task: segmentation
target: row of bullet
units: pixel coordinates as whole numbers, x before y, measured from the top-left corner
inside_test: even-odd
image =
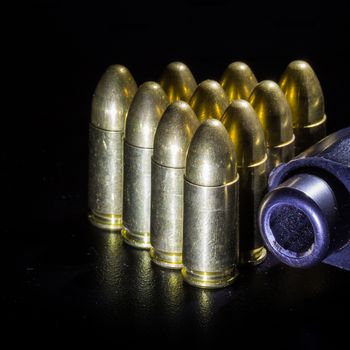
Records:
[[[259,231],[257,220],[260,201],[267,190],[267,178],[270,171],[280,163],[289,161],[293,156],[325,136],[325,120],[323,95],[319,81],[309,64],[303,61],[294,61],[288,65],[278,84],[268,80],[258,83],[252,71],[244,62],[234,62],[227,67],[220,81],[206,80],[198,84],[187,66],[179,61],[167,66],[159,82],[146,82],[138,88],[128,69],[119,65],[110,66],[100,80],[93,96],[90,130],[89,171],[89,219],[95,226],[110,230],[121,230],[125,243],[138,248],[149,249],[152,261],[163,267],[181,269],[185,281],[199,287],[216,288],[225,286],[233,282],[238,273],[236,266],[240,263],[258,264],[264,260],[266,253]]]

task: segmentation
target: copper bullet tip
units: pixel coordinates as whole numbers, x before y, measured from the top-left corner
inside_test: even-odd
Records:
[[[92,105],[91,122],[95,127],[111,131],[123,131],[128,111],[129,106],[137,90],[137,86],[134,79],[128,69],[121,65],[110,65],[101,78],[97,86],[93,96]]]
[[[296,152],[301,151],[325,136],[325,125],[326,119],[324,105],[324,99],[322,89],[319,81],[315,73],[309,64],[304,61],[298,60],[290,63],[282,75],[279,84],[286,97],[291,109],[294,132],[296,136]]]
[[[173,62],[168,64],[163,73],[160,80],[160,84],[168,96],[170,103],[178,100],[182,100],[188,102],[190,99],[197,86],[197,83],[190,70],[184,63],[180,62]]]
[[[229,104],[228,98],[224,90],[219,83],[213,80],[205,80],[199,84],[190,100],[190,105],[196,114],[199,120],[202,122],[208,119],[218,119],[220,120],[224,112]]]
[[[199,126],[192,140],[188,151],[186,165],[185,178],[192,183],[201,186],[220,186],[232,182],[237,176],[235,149],[223,124],[217,120],[214,119],[206,121]]]
[[[298,60],[292,62],[288,65],[281,78],[279,84],[289,103],[291,108],[293,119],[293,127],[304,127],[321,121],[324,117],[325,112],[324,107],[324,99],[322,89],[319,81],[311,66],[305,61]]]
[[[234,100],[227,109],[222,119],[222,122],[226,128],[235,147],[238,167],[249,167],[262,162],[266,159],[266,149],[264,132],[254,109],[246,100]]]
[[[133,100],[130,106],[126,123],[125,137],[125,141],[131,145],[144,148],[153,148],[154,136],[160,119],[168,104],[168,98],[164,91],[158,83],[150,81],[142,84],[137,91]]]
[[[233,62],[226,68],[221,78],[220,83],[226,92],[231,103],[234,99],[248,99],[251,92],[257,84],[257,80],[254,74],[248,65],[242,62]]]

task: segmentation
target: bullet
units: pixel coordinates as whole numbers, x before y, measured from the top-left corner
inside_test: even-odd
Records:
[[[278,84],[272,81],[266,80],[259,83],[254,89],[249,99],[250,104],[253,106],[264,129],[267,146],[268,161],[267,162],[267,173],[270,173],[271,170],[281,163],[290,161],[294,156],[294,143],[295,139],[293,131],[292,116],[290,108],[285,96]]]
[[[257,84],[257,80],[254,74],[248,65],[242,62],[233,62],[226,68],[224,72],[220,81],[221,86],[223,87],[228,97],[230,102],[236,99],[243,99],[248,100],[252,90],[254,89]]]
[[[239,219],[240,232],[239,237],[239,260],[241,264],[259,264],[265,259],[266,253],[258,226],[258,211],[260,202],[267,190],[267,180],[266,167],[267,157],[264,131],[252,106],[246,100],[235,100],[227,109],[222,119],[222,122],[227,130],[236,150],[237,166],[240,180],[239,197],[240,212]]]
[[[153,156],[152,161],[152,185],[151,208],[151,247],[150,254],[153,262],[163,267],[177,269],[182,268],[183,223],[183,197],[184,175],[187,150],[195,131],[200,124],[195,114],[191,108],[186,102],[180,101],[176,101],[168,107],[160,121],[155,135]]]
[[[124,192],[123,205],[124,215],[122,235],[126,243],[137,248],[142,248],[146,249],[150,248],[150,227],[151,205],[151,164],[153,152],[154,137],[159,121],[168,105],[168,98],[160,85],[154,82],[146,82],[140,86],[130,106],[126,124],[124,146]]]
[[[224,112],[229,104],[228,98],[225,92],[219,83],[213,80],[205,80],[199,84],[190,100],[190,105],[200,121],[202,122],[208,119],[218,119],[220,120]]]
[[[298,154],[321,139],[326,136],[326,117],[324,109],[324,99],[322,89],[319,81],[315,73],[309,64],[304,61],[298,60],[292,62],[288,65],[281,78],[279,84],[286,97],[291,109],[295,139],[295,153]]]
[[[119,65],[111,65],[106,71],[101,78],[93,95],[91,119],[89,130],[89,181],[88,192],[89,220],[93,225],[103,229],[114,230],[119,230],[122,228],[123,176],[123,141],[125,120],[128,112],[129,106],[137,89],[137,86],[132,76],[126,67]]]
[[[220,121],[212,119],[206,121],[199,126],[190,144],[186,160],[184,187],[184,220],[183,243],[183,265],[182,274],[185,281],[193,286],[205,288],[219,288],[232,284],[238,273],[236,266],[238,257],[238,184],[239,176],[237,172],[235,149],[225,128]]]
[[[197,83],[190,70],[184,63],[180,62],[173,62],[168,64],[161,77],[160,82],[161,87],[163,88],[167,95],[170,103],[174,102],[178,100],[182,100],[188,102],[193,94],[197,86]]]

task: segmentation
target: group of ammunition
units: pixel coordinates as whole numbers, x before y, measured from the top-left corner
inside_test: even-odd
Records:
[[[323,93],[319,81],[309,64],[303,61],[294,61],[288,65],[278,84],[268,80],[258,82],[252,71],[244,62],[234,62],[228,66],[219,81],[206,80],[198,84],[187,66],[179,62],[169,63],[158,82],[146,82],[138,87],[128,69],[120,65],[110,66],[99,81],[93,97],[89,141],[89,218],[92,224],[100,228],[114,231],[121,230],[125,243],[136,248],[149,249],[152,262],[166,268],[181,269],[184,280],[195,287],[218,288],[231,284],[238,274],[237,264],[260,264],[267,254],[258,228],[258,212],[260,203],[267,190],[267,179],[270,171],[280,163],[289,161],[293,156],[325,136],[325,120]]]

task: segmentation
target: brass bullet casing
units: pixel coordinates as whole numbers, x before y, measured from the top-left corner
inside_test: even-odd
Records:
[[[182,100],[188,102],[193,94],[197,86],[197,83],[190,70],[184,63],[180,62],[173,62],[168,64],[162,75],[160,80],[160,84],[166,93],[169,99],[170,103],[174,102],[178,100]]]
[[[89,184],[88,195],[89,219],[92,224],[100,228],[111,230],[119,230],[122,228],[123,176],[123,141],[125,120],[128,112],[129,106],[137,89],[137,86],[132,76],[126,67],[119,65],[111,65],[105,72],[99,82],[93,95],[91,119],[89,130]]]
[[[291,110],[284,94],[278,84],[272,81],[266,80],[259,83],[254,89],[249,99],[250,104],[253,106],[264,129],[267,148],[268,159],[267,166],[267,173],[269,174],[271,170],[281,163],[287,162],[294,157],[294,143],[295,139],[293,131],[292,118]]]
[[[151,208],[151,243],[152,247],[150,253],[153,262],[163,267],[178,269],[182,267],[183,223],[183,197],[184,175],[187,149],[194,134],[200,123],[190,106],[185,101],[176,101],[168,107],[160,121],[155,135],[154,144],[154,150],[152,160],[152,185]]]
[[[187,154],[184,184],[184,220],[183,243],[183,265],[182,274],[186,282],[196,287],[209,288],[217,288],[224,287],[232,283],[238,274],[236,266],[238,257],[238,184],[239,176],[237,172],[235,149],[225,128],[220,121],[211,118],[200,125],[191,141]]]
[[[326,136],[326,117],[324,107],[324,99],[322,89],[319,81],[315,73],[309,64],[304,61],[298,60],[292,62],[288,65],[281,78],[279,84],[286,97],[291,109],[292,115],[295,138],[295,153],[298,154],[321,139]]]
[[[137,248],[150,248],[150,227],[151,205],[151,166],[154,142],[154,136],[160,119],[168,105],[168,98],[160,85],[154,82],[146,82],[139,87],[133,100],[130,107],[126,123],[124,145],[124,187],[123,210],[124,214],[122,235],[126,243]]]
[[[266,167],[267,157],[264,131],[252,106],[246,100],[235,100],[228,108],[223,116],[222,121],[228,132],[236,150],[237,164],[240,179],[239,192],[239,203],[240,207],[239,224],[240,228],[239,239],[239,259],[240,263],[260,264],[266,256],[266,250],[263,245],[258,226],[258,211],[260,202],[264,195],[267,189],[267,180]]]
[[[190,100],[190,105],[200,121],[202,122],[208,119],[218,119],[220,120],[224,112],[229,104],[228,98],[225,92],[219,83],[213,80],[205,80],[199,84]]]
[[[224,89],[228,97],[230,102],[236,99],[243,99],[247,100],[250,96],[251,92],[257,84],[257,80],[254,74],[248,65],[242,62],[233,62],[226,68],[221,78],[220,83]]]

